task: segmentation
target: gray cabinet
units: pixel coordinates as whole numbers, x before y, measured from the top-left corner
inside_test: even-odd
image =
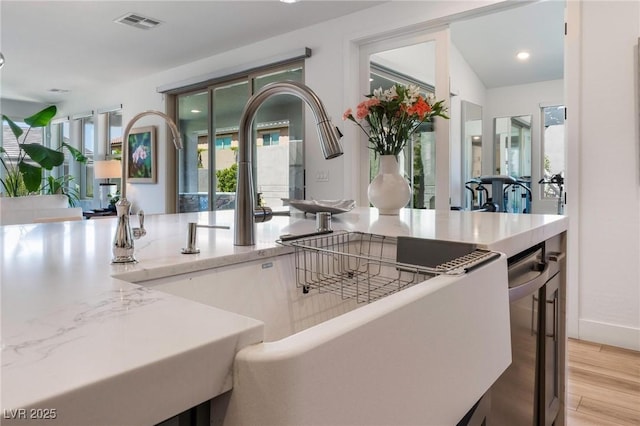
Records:
[[[512,347],[512,363],[498,379],[488,393],[491,401],[490,413],[487,419],[487,425],[504,426],[519,425],[545,426],[550,425],[561,426],[565,424],[564,405],[565,381],[565,342],[564,300],[565,275],[564,236],[559,236],[511,258],[509,264],[510,319]]]

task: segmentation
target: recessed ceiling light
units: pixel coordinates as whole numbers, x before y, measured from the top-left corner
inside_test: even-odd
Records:
[[[300,0],[279,0],[284,3],[291,4],[298,2]]]
[[[519,51],[516,56],[519,60],[524,61],[530,58],[530,53],[526,51]]]

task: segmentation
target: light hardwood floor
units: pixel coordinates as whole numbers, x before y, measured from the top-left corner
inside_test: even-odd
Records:
[[[590,426],[629,425],[640,426],[640,352],[613,347],[594,343],[569,339],[568,346],[568,381],[567,422],[568,426]]]

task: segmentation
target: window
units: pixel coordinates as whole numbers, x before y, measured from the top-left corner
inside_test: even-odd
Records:
[[[44,135],[43,128],[34,128],[26,134],[26,130],[30,127],[26,123],[19,121],[15,121],[15,124],[19,126],[23,131],[23,134],[18,142],[9,125],[3,120],[3,130],[1,142],[1,145],[6,152],[1,154],[2,155],[2,159],[10,169],[17,166],[20,153],[20,149],[18,143],[31,143],[44,144]],[[19,191],[23,195],[27,195],[27,190],[24,188]],[[4,167],[0,167],[0,172],[3,176],[6,172]],[[6,190],[0,184],[0,193],[2,193]],[[26,136],[26,139],[22,139]]]
[[[106,152],[108,157],[115,159],[117,159],[121,157],[123,129],[122,122],[122,110],[115,110],[107,113],[107,138],[108,144]]]
[[[56,149],[61,146],[63,142],[69,143],[70,139],[70,124],[68,120],[63,120],[59,121],[54,121],[51,126],[50,148]],[[64,150],[65,156],[64,163],[50,173],[55,177],[65,176],[69,174],[69,166],[71,159],[70,155],[67,150]],[[72,184],[77,184],[77,182],[72,182]]]
[[[210,160],[213,156],[209,146],[209,90],[203,89],[194,92],[182,94],[177,97],[178,110],[177,114],[179,126],[183,142],[183,149],[178,152],[178,212],[201,211],[209,210],[209,182],[211,182],[210,169]],[[224,136],[221,141],[215,140],[215,150],[222,149],[224,145]]]
[[[565,169],[564,143],[565,135],[565,107],[561,105],[542,107],[544,126],[542,138],[543,152],[543,166],[542,177],[545,181],[550,183],[544,184],[542,194],[543,198],[556,199],[561,196],[561,188],[558,182],[563,181],[558,177],[561,177]]]
[[[227,149],[231,147],[232,140],[232,136],[224,136],[222,137],[216,137],[216,149]]]
[[[279,141],[279,137],[280,135],[278,131],[274,131],[276,132],[268,132],[259,133],[258,136],[258,146],[273,146],[278,145]]]
[[[520,116],[498,117],[494,119],[494,141],[496,174],[503,175],[507,175],[517,179],[531,176],[531,144],[532,134],[531,129],[532,119],[532,115],[524,115]]]
[[[19,154],[19,148],[18,143],[11,129],[7,123],[3,121],[3,128],[2,145],[6,152],[6,157],[12,161],[16,161]],[[29,132],[26,141],[22,139],[26,133],[26,130],[30,127],[26,123],[19,121],[15,121],[15,124],[19,126],[24,132],[20,138],[20,142],[29,143],[34,143],[43,144],[44,140],[44,135],[43,128],[32,128]]]
[[[94,180],[93,165],[95,148],[94,145],[94,119],[92,115],[81,119],[82,127],[82,147],[81,151],[87,158],[86,163],[80,166],[81,174],[80,182],[81,192],[81,198],[86,199],[93,198]]]

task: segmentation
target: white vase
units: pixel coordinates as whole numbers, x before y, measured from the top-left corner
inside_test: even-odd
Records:
[[[400,209],[406,206],[411,197],[411,189],[407,181],[399,171],[399,165],[397,159],[394,155],[380,155],[380,161],[379,172],[369,185],[368,190],[368,197],[371,204],[379,210],[379,214],[384,215],[397,215]]]

